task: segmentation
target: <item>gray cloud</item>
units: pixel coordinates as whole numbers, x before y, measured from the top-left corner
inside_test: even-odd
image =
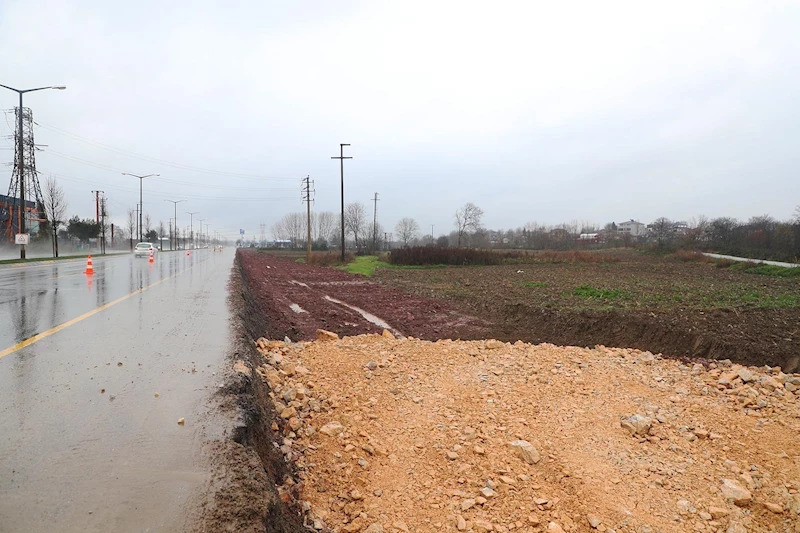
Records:
[[[299,178],[309,173],[316,182],[318,210],[338,209],[338,142],[352,143],[346,168],[347,200],[366,202],[378,190],[380,221],[390,229],[401,216],[414,216],[425,230],[450,231],[454,209],[470,200],[484,208],[486,225],[497,228],[580,219],[601,222],[631,218],[650,220],[662,215],[684,220],[696,215],[747,217],[765,212],[786,219],[800,200],[796,143],[800,129],[794,96],[800,88],[800,6],[792,2],[672,2],[661,5],[639,2],[480,2],[240,2],[224,7],[215,3],[7,1],[0,5],[0,83],[20,87],[64,83],[68,91],[35,93],[25,98],[39,124],[37,142],[48,145],[36,160],[40,172],[62,176],[72,214],[93,215],[92,189],[105,189],[119,223],[138,198],[138,181],[118,172],[160,173],[164,179],[145,182],[145,210],[165,222],[173,211],[166,197],[191,199],[185,206],[232,236],[241,226],[253,234],[261,223],[271,224],[286,212],[300,210]],[[88,139],[152,158],[134,157],[79,140]],[[0,108],[15,106],[13,93],[0,92]],[[0,186],[9,181],[10,167],[0,168]],[[0,150],[3,163],[13,159],[13,149]],[[192,170],[188,166],[225,172],[219,175]],[[151,158],[182,164],[182,169]]]

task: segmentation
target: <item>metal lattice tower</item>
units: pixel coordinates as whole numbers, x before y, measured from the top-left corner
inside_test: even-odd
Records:
[[[19,132],[15,131],[15,155],[12,174],[7,197],[0,201],[0,222],[7,237],[12,240],[20,225],[19,218],[22,214],[20,195],[20,180],[24,179],[26,195],[26,207],[31,220],[44,219],[43,212],[43,197],[36,169],[35,158],[36,145],[35,147],[32,114],[31,108],[22,107],[22,116],[23,138],[21,147],[19,141]],[[15,122],[18,130],[20,108],[15,106]],[[23,157],[24,176],[20,176],[19,167],[19,157]]]

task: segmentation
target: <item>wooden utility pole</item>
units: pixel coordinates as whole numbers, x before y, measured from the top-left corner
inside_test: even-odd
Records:
[[[379,201],[377,192],[375,192],[373,200],[374,204],[373,228],[373,251],[377,251],[377,201]]]
[[[303,196],[303,201],[307,203],[307,253],[306,264],[311,264],[312,247],[311,234],[311,216],[310,205],[312,200],[313,188],[313,183],[310,179],[310,176],[306,176],[303,180],[302,192]]]
[[[345,260],[345,225],[344,208],[345,210],[344,195],[343,164],[345,159],[353,159],[349,156],[347,157],[343,156],[343,146],[350,146],[350,144],[340,143],[340,156],[332,156],[331,159],[340,159],[341,193],[341,260],[343,264]]]

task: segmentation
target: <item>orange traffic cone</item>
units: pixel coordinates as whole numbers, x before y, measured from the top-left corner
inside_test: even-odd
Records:
[[[86,268],[85,273],[90,275],[94,273],[94,272],[91,255],[89,255],[87,259],[87,264]]]
[[[149,263],[153,263],[154,261],[154,253],[153,249],[150,249],[149,262]]]

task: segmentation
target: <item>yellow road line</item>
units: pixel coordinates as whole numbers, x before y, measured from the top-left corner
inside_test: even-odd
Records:
[[[35,343],[73,325],[82,321],[98,313],[147,290],[168,280],[174,278],[196,266],[212,258],[210,257],[191,265],[185,269],[142,288],[134,291],[117,299],[89,311],[79,316],[43,332],[37,334],[22,341],[15,345],[0,351],[0,359]]]

